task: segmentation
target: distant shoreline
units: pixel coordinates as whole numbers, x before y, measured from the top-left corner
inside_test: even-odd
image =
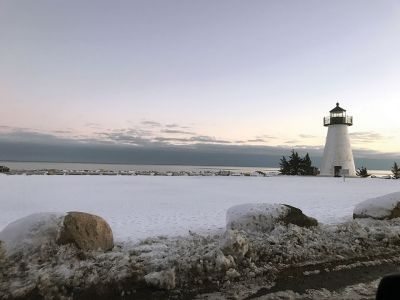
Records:
[[[0,165],[5,165],[11,169],[11,175],[27,174],[28,175],[119,175],[137,175],[180,176],[191,175],[210,176],[214,175],[225,176],[256,176],[255,172],[258,171],[268,176],[277,175],[279,168],[275,167],[245,166],[247,167],[235,166],[179,165],[168,164],[154,165],[124,164],[98,163],[45,162],[4,161],[0,161]],[[383,176],[392,174],[390,170],[368,170],[370,174],[377,176]]]

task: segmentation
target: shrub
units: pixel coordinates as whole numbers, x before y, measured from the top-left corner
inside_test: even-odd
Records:
[[[361,168],[357,169],[356,174],[358,176],[363,178],[368,177],[371,175],[368,172],[367,168],[362,166]]]
[[[0,173],[6,173],[10,171],[10,169],[8,167],[4,166],[0,166]]]

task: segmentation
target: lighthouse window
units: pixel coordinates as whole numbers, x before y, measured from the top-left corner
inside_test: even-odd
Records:
[[[332,112],[331,117],[343,117],[344,115],[344,113],[342,112],[338,113],[333,113]]]

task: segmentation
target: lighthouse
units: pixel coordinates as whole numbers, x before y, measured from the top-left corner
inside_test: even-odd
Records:
[[[353,123],[353,117],[346,114],[346,110],[340,107],[338,102],[335,107],[330,112],[330,116],[324,117],[323,122],[324,126],[328,127],[328,131],[320,171],[320,175],[327,176],[340,176],[344,174],[348,176],[356,176],[355,166],[349,138],[348,129]]]

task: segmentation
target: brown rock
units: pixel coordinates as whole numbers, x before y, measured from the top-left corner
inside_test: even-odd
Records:
[[[113,249],[113,236],[111,228],[105,220],[98,216],[81,212],[69,212],[65,217],[63,223],[57,242],[57,243],[61,245],[73,243],[78,248],[84,250],[103,250],[105,251]]]
[[[306,215],[299,209],[295,207],[289,205],[283,204],[283,206],[285,206],[289,209],[287,213],[283,216],[280,219],[280,221],[286,224],[293,224],[302,227],[306,227],[317,226],[319,222],[315,219]]]

